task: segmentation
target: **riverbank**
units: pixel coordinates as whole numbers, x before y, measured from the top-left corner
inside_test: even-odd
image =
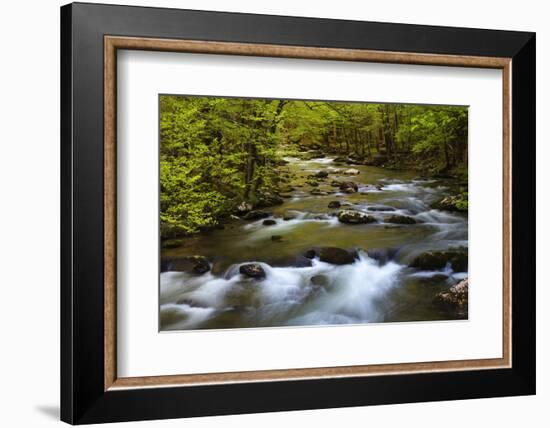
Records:
[[[247,209],[238,217],[232,217],[220,228],[185,238],[177,245],[161,250],[161,329],[269,327],[270,326],[432,320],[464,318],[468,315],[456,309],[435,304],[434,299],[467,276],[467,214],[431,208],[437,202],[454,195],[461,184],[457,179],[421,177],[416,171],[398,171],[350,162],[336,157],[286,157],[279,168],[281,181],[278,205],[255,210]],[[326,257],[327,247],[339,250],[340,258]],[[189,257],[199,256],[198,272]],[[242,266],[254,266],[250,272]]]

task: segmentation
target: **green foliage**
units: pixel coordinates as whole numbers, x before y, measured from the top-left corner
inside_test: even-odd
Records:
[[[277,156],[277,126],[280,113],[280,101],[230,99],[197,97],[160,96],[160,136],[161,236],[166,237],[192,233],[213,227],[237,205],[244,200],[252,199],[258,190],[272,188],[277,177],[274,167]]]
[[[468,211],[468,192],[463,192],[458,200],[455,204],[456,209],[460,211]]]
[[[453,167],[467,162],[467,110],[462,107],[440,106],[411,106],[412,114],[409,120],[410,126],[401,126],[399,138],[405,133],[408,140],[412,142],[412,153],[422,155],[434,161],[436,169],[447,171]]]
[[[214,227],[244,201],[254,203],[266,195],[277,191],[279,183],[278,163],[283,156],[300,156],[308,150],[339,154],[367,160],[382,156],[390,166],[416,168],[428,173],[467,171],[467,108],[461,107],[302,101],[169,96],[160,96],[160,180],[161,236],[165,238],[194,233]],[[467,195],[456,208],[467,209]]]

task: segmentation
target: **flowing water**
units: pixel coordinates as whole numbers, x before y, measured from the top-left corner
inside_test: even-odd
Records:
[[[457,183],[451,180],[419,179],[418,172],[396,171],[361,165],[347,166],[335,165],[331,157],[307,161],[288,158],[289,164],[281,169],[293,176],[294,187],[283,204],[267,209],[276,224],[268,226],[262,224],[264,219],[254,221],[234,220],[223,229],[187,238],[182,247],[162,251],[162,257],[201,255],[207,257],[213,269],[202,276],[178,272],[162,272],[160,279],[160,321],[162,330],[368,323],[372,322],[421,321],[453,319],[456,315],[436,307],[432,303],[435,295],[467,276],[467,272],[455,272],[448,266],[439,271],[420,271],[407,266],[417,255],[428,250],[441,250],[468,246],[467,215],[430,209],[432,202],[452,192]],[[354,264],[335,265],[303,257],[306,250],[320,247],[337,247],[358,252]],[[335,214],[342,209],[355,209],[369,213],[377,219],[376,223],[357,225],[339,223]],[[266,278],[259,281],[239,274],[239,265],[252,262],[259,263],[266,273]],[[320,182],[319,191],[333,193],[320,195],[310,195],[312,187],[304,183],[308,176],[322,170],[330,173],[329,178]],[[332,180],[353,181],[359,185],[358,193],[346,194],[329,185]],[[386,217],[396,214],[413,217],[418,223],[409,225],[385,224]],[[350,168],[359,169],[359,175],[344,175],[342,171]],[[330,201],[339,201],[343,206],[338,209],[328,209]],[[272,241],[272,235],[281,235],[282,241]],[[294,217],[285,221],[284,215]]]

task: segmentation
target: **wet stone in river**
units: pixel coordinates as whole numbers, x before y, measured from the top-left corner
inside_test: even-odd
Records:
[[[307,163],[292,160],[285,166],[293,180],[279,180],[279,188],[272,191],[285,200],[281,206],[243,206],[225,229],[183,238],[184,246],[162,249],[162,266],[166,268],[169,259],[181,259],[184,254],[203,254],[206,264],[198,263],[199,271],[211,267],[208,274],[198,274],[191,265],[179,273],[161,271],[161,324],[163,329],[222,328],[415,320],[426,315],[426,319],[448,319],[457,308],[434,302],[439,292],[449,293],[449,286],[464,277],[467,269],[467,247],[456,252],[464,254],[441,258],[421,255],[467,246],[467,218],[460,213],[431,210],[430,204],[443,198],[447,191],[437,184],[418,183],[413,180],[418,175],[361,165],[336,170],[331,159],[316,159]],[[352,183],[350,194],[340,189],[342,183]],[[361,173],[345,176],[344,169],[355,169]],[[380,248],[380,250],[348,251],[353,248]],[[377,306],[372,296],[389,304]],[[400,217],[411,217],[419,226]],[[320,187],[311,198],[312,187]],[[313,178],[320,170],[328,173]],[[203,296],[211,295],[211,299],[203,301]],[[323,194],[332,189],[334,195]],[[408,267],[415,262],[415,270]]]
[[[253,210],[255,211],[251,211],[244,215],[243,219],[248,220],[257,220],[268,217],[272,214],[270,213],[265,211],[257,210]]]
[[[319,250],[319,257],[320,261],[339,265],[350,264],[355,261],[355,255],[343,249],[335,247],[324,247]]]
[[[344,182],[339,185],[340,190],[346,193],[354,193],[358,191],[358,185],[354,182],[348,181],[350,182]]]
[[[409,266],[424,270],[436,270],[445,268],[449,264],[454,271],[461,272],[467,271],[468,267],[468,255],[466,249],[450,249],[452,250],[440,251],[428,251],[416,257]]]
[[[343,210],[338,213],[338,219],[341,223],[352,224],[366,224],[376,222],[376,219],[372,216],[360,211],[354,210]]]
[[[409,216],[397,215],[392,215],[387,218],[384,220],[388,223],[401,224],[415,224],[417,223],[415,219]]]
[[[257,279],[261,279],[265,278],[266,275],[264,270],[259,264],[253,263],[254,264],[249,264],[241,265],[239,268],[239,273],[240,273],[248,277],[254,278]]]
[[[345,170],[343,173],[346,175],[357,175],[361,172],[360,171],[354,168],[352,168]]]

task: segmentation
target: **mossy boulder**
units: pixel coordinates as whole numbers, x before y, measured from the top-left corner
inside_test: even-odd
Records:
[[[259,210],[254,210],[247,213],[243,216],[243,219],[248,220],[257,220],[269,217],[271,213],[265,211]]]
[[[467,314],[468,300],[468,277],[466,279],[451,287],[446,291],[438,293],[433,300],[434,305],[445,310],[452,310],[456,311],[460,314],[465,315]]]
[[[434,209],[450,211],[464,212],[468,211],[468,202],[467,195],[454,195],[450,196],[447,196],[437,201],[430,206]]]
[[[464,249],[452,249],[454,250],[438,251],[430,251],[423,253],[415,258],[409,265],[411,267],[423,270],[439,270],[445,268],[446,264],[450,264],[452,269],[457,272],[465,272],[468,268],[468,252]]]
[[[328,277],[324,275],[315,275],[310,278],[310,280],[311,284],[317,286],[323,287],[327,287],[330,286],[330,281]]]
[[[310,194],[313,195],[321,196],[325,196],[329,194],[328,193],[317,188],[316,188],[312,190],[311,190]]]
[[[392,215],[388,217],[384,220],[388,223],[399,224],[416,224],[416,220],[413,218],[409,216],[397,215]]]
[[[324,179],[328,177],[329,173],[327,171],[323,170],[319,171],[312,176],[315,178],[320,179]]]
[[[313,249],[309,249],[304,253],[304,257],[308,258],[309,259],[314,259],[317,255],[317,251]]]
[[[296,218],[297,216],[297,214],[293,212],[289,211],[285,211],[285,212],[283,215],[283,220],[286,221],[292,220]]]
[[[358,186],[355,182],[349,181],[347,182],[343,182],[339,184],[339,188],[342,192],[349,193],[356,193],[358,190]]]
[[[360,174],[360,171],[354,168],[351,168],[344,171],[343,170],[343,174],[348,175],[356,175]]]
[[[351,253],[346,250],[340,248],[334,247],[324,247],[319,249],[319,257],[320,261],[333,264],[340,265],[350,264],[354,262],[356,257],[356,253]]]
[[[261,279],[265,278],[266,274],[262,266],[256,263],[253,263],[249,264],[245,264],[240,266],[239,269],[239,273],[245,276],[256,279]]]
[[[343,210],[338,213],[338,219],[341,223],[352,224],[364,224],[373,223],[377,220],[372,216],[360,211],[354,210]]]
[[[349,159],[346,157],[337,157],[333,159],[333,162],[338,163],[344,163]]]

